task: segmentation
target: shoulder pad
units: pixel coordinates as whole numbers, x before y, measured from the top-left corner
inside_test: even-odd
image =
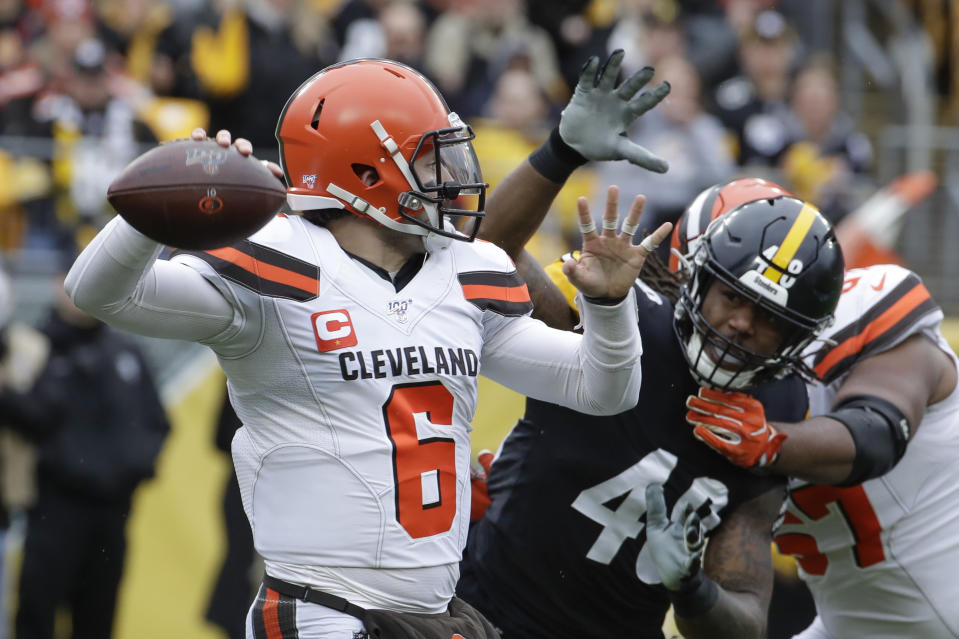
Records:
[[[810,360],[813,369],[828,384],[849,370],[856,362],[889,349],[913,335],[937,326],[944,316],[917,274],[896,265],[876,265],[847,272],[841,297],[835,313],[836,322],[821,335],[830,346],[817,350]],[[812,350],[819,346],[814,343]]]
[[[491,270],[503,272],[516,271],[516,265],[505,251],[495,244],[491,242],[478,239],[472,242],[453,241],[449,245],[449,250],[454,250],[457,270],[461,272],[466,271]]]
[[[454,242],[455,247],[457,276],[465,299],[481,310],[509,317],[528,315],[532,312],[533,306],[525,281],[517,270],[514,263],[507,253],[492,243],[483,241],[476,241],[469,244]]]
[[[292,228],[292,221],[284,216],[277,216],[255,235],[227,247],[202,251],[174,251],[170,259],[186,255],[198,258],[207,264],[222,278],[230,280],[263,296],[305,301],[316,298],[319,293],[319,265],[296,256],[293,252],[296,234]]]

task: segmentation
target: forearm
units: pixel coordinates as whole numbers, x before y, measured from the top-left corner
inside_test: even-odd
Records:
[[[764,637],[769,604],[773,585],[773,569],[770,548],[771,540],[771,528],[778,515],[785,493],[783,486],[777,486],[724,514],[722,522],[710,538],[704,554],[702,572],[716,584],[715,595],[712,599],[698,599],[699,605],[685,605],[698,603],[695,598],[688,602],[673,594],[676,623],[686,639],[747,639]]]
[[[506,251],[515,261],[526,244],[539,228],[556,196],[572,172],[587,162],[586,158],[565,143],[559,133],[558,129],[554,129],[547,140],[493,189],[486,204],[486,214],[478,236],[498,245]]]
[[[583,398],[583,403],[592,402],[592,411],[613,414],[633,408],[637,402],[641,386],[642,368],[640,364],[642,353],[642,343],[636,320],[635,292],[631,289],[624,301],[614,306],[604,306],[580,301],[584,326],[583,341],[580,347],[580,357],[583,365],[584,385],[589,396]]]
[[[524,250],[515,261],[518,271],[526,283],[534,307],[532,317],[542,321],[552,328],[570,331],[578,324],[578,315],[571,307],[566,297],[549,275],[530,253]]]
[[[642,348],[635,317],[634,295],[631,291],[626,300],[614,307],[600,307],[590,304],[584,310],[587,329],[584,335],[550,329],[542,323],[524,318],[512,321],[485,344],[481,370],[482,374],[520,393],[540,400],[563,405],[588,414],[614,414],[628,409],[635,405],[638,399],[642,376],[640,362]]]
[[[118,216],[108,224],[84,250],[71,268],[64,282],[65,289],[77,306],[90,314],[115,327],[150,336],[200,341],[211,338],[230,327],[234,314],[233,307],[199,272],[180,264],[156,260],[162,246],[139,233]]]
[[[765,636],[766,624],[766,609],[755,594],[747,592],[736,592],[717,587],[718,595],[712,607],[697,615],[683,616],[678,608],[674,608],[674,617],[678,628],[685,639],[758,639]]]
[[[847,428],[839,421],[826,417],[814,417],[799,423],[793,424],[774,423],[773,426],[787,437],[782,446],[777,460],[770,468],[776,473],[800,478],[817,484],[838,484],[845,480],[851,472],[856,454],[856,449],[852,438]]]
[[[548,212],[553,201],[563,185],[549,180],[534,169],[529,160],[526,160],[504,178],[491,192],[486,204],[486,213],[477,236],[502,247],[515,262],[526,244],[539,228]]]
[[[131,297],[138,284],[162,250],[162,245],[139,233],[118,216],[111,220],[80,254],[65,278],[64,286],[74,303],[80,308],[102,319],[122,301]]]

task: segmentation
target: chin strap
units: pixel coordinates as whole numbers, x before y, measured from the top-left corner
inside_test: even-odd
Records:
[[[360,213],[365,214],[369,214],[370,204],[358,196],[330,182],[326,189],[329,193],[343,201]]]

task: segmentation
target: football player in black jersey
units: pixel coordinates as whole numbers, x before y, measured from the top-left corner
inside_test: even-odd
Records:
[[[671,603],[679,629],[687,639],[763,637],[773,575],[770,553],[771,530],[784,498],[783,481],[731,467],[695,438],[685,419],[687,396],[702,387],[747,390],[781,419],[802,417],[807,406],[799,354],[831,320],[842,282],[843,259],[828,222],[813,207],[786,195],[745,204],[708,230],[689,263],[690,279],[680,289],[661,262],[636,282],[645,378],[636,408],[612,417],[597,418],[529,399],[525,415],[505,439],[487,478],[492,504],[471,531],[457,593],[485,613],[507,638],[662,637],[663,620]],[[534,315],[553,326],[574,330],[579,319],[554,268],[543,269],[522,248],[544,217],[551,200],[570,173],[587,159],[626,159],[656,170],[646,149],[625,148],[621,133],[635,117],[637,103],[659,89],[632,98],[638,89],[627,80],[618,89],[613,86],[622,56],[616,52],[602,72],[594,59],[587,65],[572,101],[552,137],[491,194],[482,236],[503,246],[516,261],[535,303]],[[611,188],[611,206],[616,206],[616,190]],[[522,205],[505,200],[522,195]],[[710,540],[703,552],[702,533]]]

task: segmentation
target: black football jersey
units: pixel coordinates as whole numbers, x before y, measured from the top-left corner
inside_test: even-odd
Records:
[[[639,322],[644,346],[642,391],[636,408],[608,418],[586,415],[555,405],[528,399],[525,414],[507,437],[487,479],[492,503],[483,519],[474,525],[463,559],[458,594],[486,614],[504,633],[505,639],[612,637],[658,638],[670,602],[645,545],[645,488],[650,482],[663,483],[669,512],[692,503],[710,532],[720,524],[722,515],[741,504],[783,483],[783,479],[740,470],[694,438],[685,418],[687,396],[697,392],[672,326],[673,306],[645,286],[638,292]],[[807,405],[804,383],[792,376],[750,391],[763,402],[769,421],[799,421],[805,417]]]

